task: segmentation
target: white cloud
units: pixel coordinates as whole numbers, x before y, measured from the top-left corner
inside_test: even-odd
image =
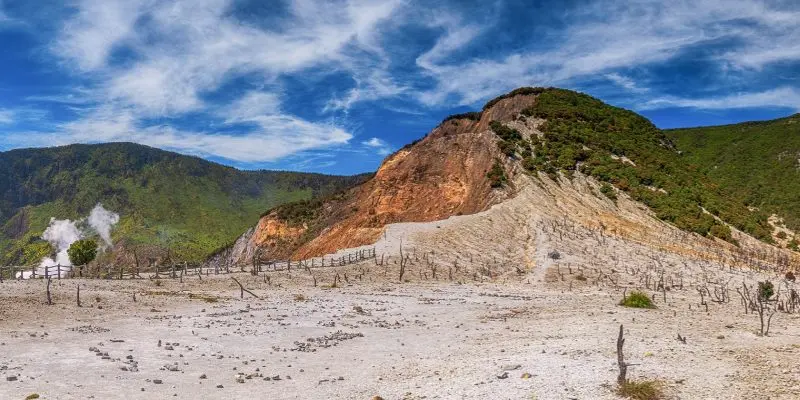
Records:
[[[154,1],[142,0],[116,1],[98,0],[81,0],[76,4],[77,14],[64,25],[60,38],[53,44],[53,50],[81,69],[87,71],[95,70],[104,66],[113,49],[123,41],[130,38],[133,32],[135,22],[140,18],[145,8]]]
[[[377,137],[372,138],[362,142],[363,145],[374,150],[379,154],[384,156],[392,153],[391,146],[387,142]]]
[[[711,98],[705,98],[691,99],[671,97],[658,98],[645,103],[640,109],[656,109],[670,107],[685,107],[701,109],[729,109],[763,107],[781,107],[790,108],[796,111],[800,112],[800,92],[793,88],[784,87],[761,92],[734,94]]]
[[[616,73],[610,73],[605,75],[606,78],[618,86],[623,88],[631,92],[646,92],[650,90],[645,87],[641,87],[635,80],[629,77]]]
[[[13,111],[5,109],[0,109],[0,124],[11,124],[15,122],[15,114]]]
[[[42,133],[26,134],[28,141],[64,143],[126,140],[198,154],[251,162],[273,161],[302,151],[325,149],[350,143],[353,136],[339,120],[312,121],[288,112],[283,103],[293,97],[283,91],[286,77],[309,81],[335,73],[348,75],[354,84],[332,99],[312,99],[324,108],[303,113],[347,111],[356,103],[369,102],[395,112],[417,113],[415,107],[471,105],[521,85],[566,86],[584,79],[603,80],[639,97],[659,95],[636,77],[647,76],[647,67],[675,59],[688,51],[702,49],[702,56],[720,64],[720,75],[760,70],[779,62],[800,61],[800,14],[791,2],[748,0],[672,0],[599,0],[553,17],[558,23],[510,50],[492,36],[499,28],[491,15],[459,14],[458,7],[439,8],[410,0],[289,0],[286,15],[268,25],[237,18],[236,8],[242,4],[234,0],[78,0],[50,49],[78,76],[81,86],[64,94],[29,96],[30,101],[62,103],[78,111],[78,119]],[[636,103],[639,108],[669,107],[730,108],[764,105],[798,108],[797,90],[784,87],[757,93],[746,93],[715,98],[692,99],[663,96],[649,102]],[[422,26],[435,34],[403,49],[406,25]],[[392,150],[382,139],[374,138],[353,145],[355,151],[373,150],[385,155]],[[217,119],[208,127],[183,128],[181,122],[194,115]],[[490,58],[476,48],[494,43]],[[229,91],[226,85],[240,78],[247,82]],[[428,48],[414,47],[425,39],[432,39]],[[21,119],[20,115],[8,114],[5,120]],[[209,132],[222,125],[224,133]]]
[[[250,82],[267,90],[283,77],[315,67],[349,70],[364,83],[339,103],[332,103],[332,108],[346,108],[353,102],[393,95],[400,90],[387,75],[360,58],[365,53],[379,60],[383,57],[377,38],[381,22],[393,14],[403,3],[399,0],[351,0],[332,2],[290,0],[290,16],[278,26],[264,27],[238,21],[231,12],[235,5],[233,0],[176,1],[140,0],[83,0],[77,4],[78,11],[63,27],[62,34],[52,50],[86,76],[97,80],[90,96],[99,105],[81,119],[65,125],[64,141],[130,140],[150,145],[250,162],[271,161],[300,151],[347,143],[353,135],[329,122],[311,122],[281,111],[279,93],[247,92],[221,108],[205,100],[205,95],[215,91],[232,78],[247,75]],[[226,123],[249,127],[236,134],[216,134],[204,132],[189,132],[167,125],[147,126],[147,118],[182,117],[191,111],[220,116]],[[124,53],[121,61],[112,56],[119,50]]]
[[[345,97],[331,99],[326,105],[323,110],[325,112],[339,110],[349,110],[352,105],[358,102],[369,101],[385,98],[394,97],[408,92],[409,88],[396,84],[392,78],[386,71],[379,68],[370,70],[370,66],[365,68],[353,68],[354,71],[358,71],[353,77],[357,85],[349,90]]]
[[[611,1],[598,1],[564,16],[566,31],[532,42],[550,44],[545,49],[521,48],[497,59],[474,58],[461,62],[449,63],[445,55],[471,43],[475,31],[452,28],[438,40],[431,50],[418,60],[418,65],[437,80],[437,86],[421,93],[418,99],[427,104],[439,104],[453,96],[459,104],[468,105],[520,85],[564,85],[576,79],[601,75],[614,79],[617,69],[643,66],[668,60],[693,47],[719,40],[735,41],[734,49],[716,57],[734,68],[760,68],[775,61],[800,60],[800,30],[796,29],[800,14],[795,10],[781,9],[784,3],[753,0],[713,0],[700,2],[687,0],[664,2],[655,0]],[[618,81],[630,88],[646,89],[633,80]]]
[[[279,112],[277,96],[271,94],[254,92],[247,94],[233,104],[217,112],[218,116],[224,119],[226,124],[230,125],[225,134],[203,131],[189,131],[165,125],[142,126],[133,111],[115,106],[104,106],[94,110],[78,120],[61,125],[54,132],[18,134],[14,139],[37,146],[45,146],[79,142],[88,143],[130,141],[155,147],[168,149],[201,156],[209,156],[250,163],[269,162],[303,151],[345,144],[352,138],[351,134],[331,123],[313,123]]]

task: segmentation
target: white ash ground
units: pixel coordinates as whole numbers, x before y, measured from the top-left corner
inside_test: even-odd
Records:
[[[358,282],[331,289],[300,286],[285,277],[280,287],[268,286],[256,278],[240,276],[262,299],[239,299],[236,284],[226,278],[161,283],[97,281],[84,282],[82,309],[73,304],[75,279],[54,284],[56,306],[42,306],[43,282],[31,281],[3,283],[0,359],[0,398],[22,398],[34,392],[51,399],[90,398],[312,398],[369,399],[378,394],[386,399],[440,398],[553,399],[579,398],[616,399],[610,387],[616,376],[615,334],[619,324],[625,324],[627,353],[633,377],[660,378],[673,398],[722,399],[795,398],[800,386],[797,333],[800,322],[796,315],[780,314],[775,317],[771,337],[758,337],[756,316],[744,316],[739,304],[711,304],[707,314],[692,291],[668,292],[666,305],[656,296],[658,310],[635,310],[616,306],[622,292],[576,280],[567,271],[563,282],[551,271],[548,286],[521,282],[503,284],[436,282],[388,283]],[[677,334],[688,337],[687,345],[676,341]],[[134,304],[131,291],[140,293]]]

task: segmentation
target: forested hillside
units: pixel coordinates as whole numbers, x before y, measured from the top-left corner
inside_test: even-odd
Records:
[[[114,239],[128,244],[157,246],[170,249],[174,257],[189,260],[199,260],[234,239],[257,220],[260,214],[276,205],[335,192],[363,180],[363,176],[343,177],[291,172],[242,171],[196,158],[129,143],[111,143],[96,145],[75,145],[53,148],[16,150],[0,153],[0,263],[33,263],[51,251],[50,246],[38,237],[47,226],[51,217],[75,219],[82,218],[99,202],[122,217],[113,234]]]
[[[682,152],[685,159],[698,167],[700,171],[730,196],[740,199],[750,206],[758,208],[770,214],[776,214],[783,218],[788,228],[796,231],[800,230],[800,113],[789,117],[770,121],[741,123],[730,125],[671,130],[665,132]]]

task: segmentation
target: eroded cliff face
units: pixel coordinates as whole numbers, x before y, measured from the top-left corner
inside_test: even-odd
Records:
[[[481,212],[512,195],[515,189],[510,185],[501,189],[493,188],[487,174],[496,161],[502,163],[509,178],[515,174],[514,166],[506,162],[497,145],[497,137],[489,128],[490,121],[510,122],[517,118],[518,114],[536,101],[536,95],[519,95],[500,100],[484,111],[478,120],[462,118],[445,121],[421,140],[400,150],[385,160],[372,179],[337,198],[320,204],[313,219],[300,222],[281,218],[281,212],[274,211],[262,217],[255,229],[242,237],[233,248],[232,263],[247,263],[258,250],[261,260],[302,259],[333,253],[341,249],[375,243],[386,225],[399,222],[425,222],[445,219],[451,216]]]

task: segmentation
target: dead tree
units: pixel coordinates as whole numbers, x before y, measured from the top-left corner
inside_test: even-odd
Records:
[[[772,318],[776,312],[775,308],[771,306],[769,299],[767,299],[760,295],[760,293],[756,292],[758,294],[757,305],[756,311],[758,312],[760,323],[760,336],[768,336]],[[766,314],[767,318],[766,323],[764,318]]]
[[[776,308],[772,303],[767,294],[763,292],[760,288],[754,288],[753,290],[749,290],[746,284],[743,283],[743,291],[737,290],[741,297],[745,307],[745,313],[747,313],[748,309],[758,314],[760,326],[759,335],[768,337],[772,318],[776,312]]]
[[[244,287],[236,278],[232,277],[230,278],[235,281],[240,288],[240,298],[244,299],[243,298],[244,293],[246,292],[254,297],[258,299],[260,299],[261,298],[249,290],[245,288]]]
[[[47,280],[46,292],[47,298],[47,303],[48,305],[52,305],[52,301],[50,287],[51,283],[51,279],[48,275]]]
[[[623,347],[625,340],[623,336],[624,332],[622,323],[619,329],[619,333],[617,341],[617,356],[618,360],[619,374],[616,382],[620,385],[624,385],[627,381],[626,377],[628,364],[624,360]]]
[[[406,260],[403,253],[402,243],[400,246],[400,263],[399,280],[402,284],[403,281],[403,277],[405,273],[405,270]]]

